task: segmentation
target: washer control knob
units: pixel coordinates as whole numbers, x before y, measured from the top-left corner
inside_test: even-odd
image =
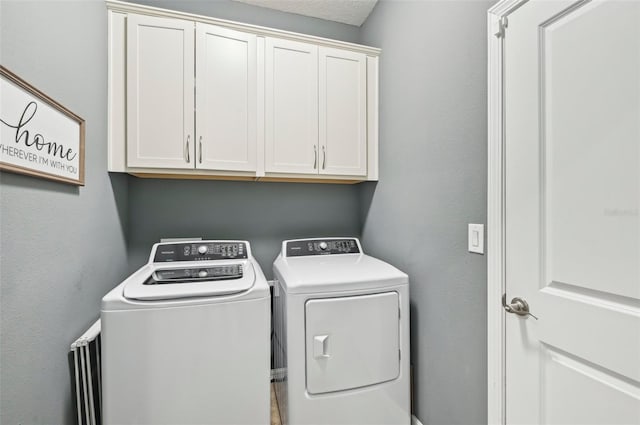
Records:
[[[198,273],[198,277],[200,278],[204,278],[208,276],[208,272],[205,270],[199,270]]]
[[[198,247],[198,253],[203,255],[206,254],[208,249],[206,245],[202,245]]]
[[[326,250],[328,246],[326,242],[322,241],[321,243],[320,241],[319,248],[322,250]]]

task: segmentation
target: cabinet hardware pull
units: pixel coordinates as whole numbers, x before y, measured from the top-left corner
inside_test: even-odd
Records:
[[[324,145],[322,146],[323,154],[323,160],[322,169],[325,169],[326,167],[326,150]]]
[[[200,136],[199,141],[199,163],[202,163],[202,136]]]
[[[190,163],[189,145],[190,139],[190,135],[188,135],[186,143],[186,162],[189,163]]]
[[[317,165],[317,161],[318,157],[317,152],[317,147],[318,146],[314,145],[314,164],[313,169],[316,169]]]

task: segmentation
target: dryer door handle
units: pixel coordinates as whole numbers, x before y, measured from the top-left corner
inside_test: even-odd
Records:
[[[328,335],[318,335],[313,337],[313,353],[315,358],[329,358],[330,356],[328,353]]]

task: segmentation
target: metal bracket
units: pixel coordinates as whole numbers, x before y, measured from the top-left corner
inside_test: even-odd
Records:
[[[503,38],[505,37],[506,29],[508,26],[508,20],[506,16],[500,17],[497,23],[497,30],[494,34],[495,36],[499,38]]]

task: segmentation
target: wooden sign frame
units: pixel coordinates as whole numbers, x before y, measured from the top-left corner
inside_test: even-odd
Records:
[[[0,110],[0,170],[38,177],[80,186],[84,186],[85,172],[85,121],[62,105],[4,67],[0,65],[0,90],[3,98]],[[21,102],[13,102],[16,96],[20,96]],[[37,115],[38,107],[43,111]]]

